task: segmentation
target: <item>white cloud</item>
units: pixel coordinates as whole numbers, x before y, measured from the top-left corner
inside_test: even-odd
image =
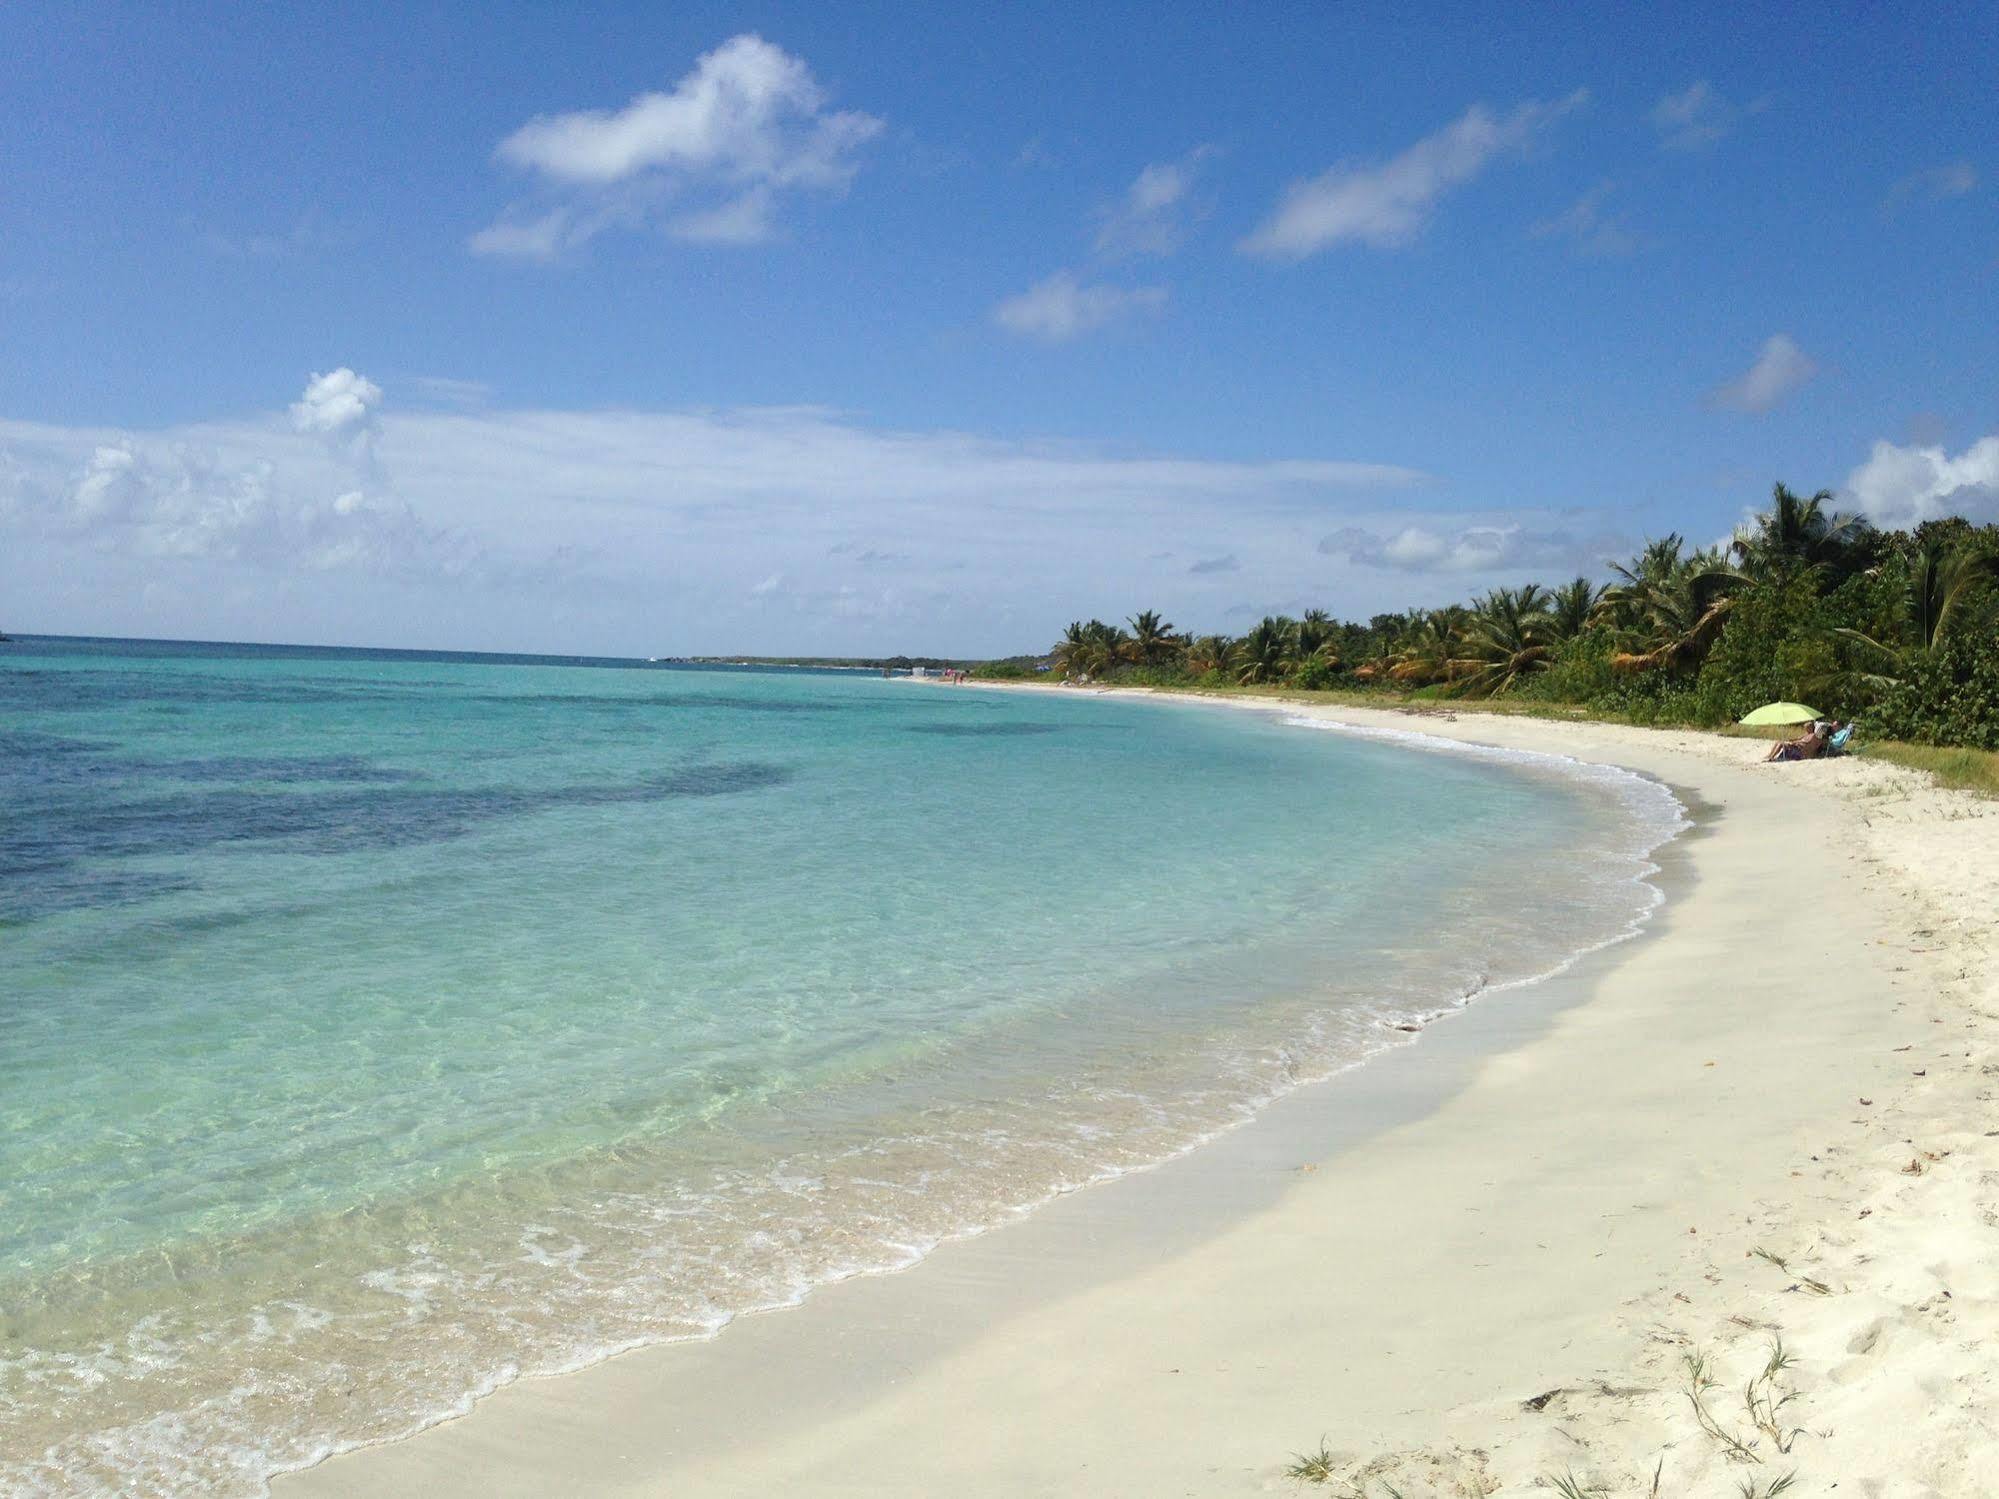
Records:
[[[1239,245],[1245,253],[1296,260],[1351,241],[1388,249],[1409,243],[1425,229],[1438,201],[1449,191],[1470,181],[1498,157],[1525,152],[1543,137],[1552,123],[1587,101],[1586,91],[1579,91],[1552,104],[1529,100],[1501,117],[1476,104],[1457,120],[1377,166],[1344,164],[1289,186],[1273,214]]]
[[[276,421],[245,428],[195,426],[164,433],[107,432],[0,423],[1,518],[20,523],[52,545],[81,545],[95,552],[139,559],[250,564],[269,571],[319,572],[358,567],[380,573],[459,574],[475,561],[476,551],[463,536],[424,524],[409,505],[381,485],[372,449],[383,395],[375,383],[345,367],[313,377],[289,411],[289,431]]]
[[[289,408],[296,431],[321,437],[335,444],[345,444],[364,437],[374,430],[376,412],[383,399],[383,391],[374,382],[344,366],[325,374],[313,373],[300,399]]]
[[[1709,393],[1711,402],[1717,406],[1752,414],[1760,414],[1770,411],[1816,376],[1820,368],[1786,333],[1776,333],[1764,342],[1755,361],[1744,373]]]
[[[804,61],[753,34],[741,34],[705,55],[670,91],[643,93],[618,110],[585,110],[535,118],[499,143],[498,159],[530,173],[563,198],[547,208],[516,207],[468,241],[475,253],[547,260],[619,222],[642,222],[659,213],[669,235],[711,243],[748,244],[771,237],[776,195],[793,191],[843,192],[858,169],[858,151],[883,131],[883,120],[863,112],[828,109],[828,96]]]
[[[744,245],[760,243],[773,233],[773,193],[768,187],[756,187],[727,202],[707,210],[683,215],[671,222],[667,230],[674,238],[697,243]]]
[[[1218,153],[1213,145],[1201,145],[1177,160],[1147,165],[1112,205],[1103,210],[1095,241],[1097,253],[1111,257],[1170,254],[1178,247],[1183,231],[1183,217],[1202,165]]]
[[[1052,343],[1066,341],[1137,315],[1159,312],[1167,302],[1166,288],[1158,285],[1122,286],[1065,268],[993,306],[993,321],[1010,332]],[[1116,200],[1101,210],[1093,245],[1100,263],[1133,257],[1169,255],[1178,248],[1199,166],[1218,151],[1204,144],[1176,161],[1147,165]]]
[[[1073,272],[1065,270],[1052,275],[1025,291],[1002,301],[993,308],[994,321],[1010,332],[1051,342],[1061,342],[1137,314],[1157,311],[1166,301],[1166,290],[1158,286],[1124,287],[1110,284],[1081,282]]]
[[[311,639],[659,654],[723,651],[1012,650],[1043,646],[1052,620],[1156,606],[1185,613],[1212,606],[1213,577],[1188,574],[1189,562],[1228,553],[1271,598],[1327,589],[1327,561],[1306,541],[1345,521],[1391,532],[1380,512],[1427,477],[1403,466],[1314,458],[1235,463],[949,431],[880,429],[821,409],[567,411],[403,406],[387,398],[365,406],[374,433],[375,471],[292,421],[284,405],[253,419],[131,431],[0,421],[0,598],[26,627],[228,638]],[[149,609],[140,595],[158,580],[176,602]],[[332,419],[327,401],[298,402]]]
[[[1684,151],[1700,150],[1715,144],[1732,130],[1743,115],[1761,111],[1767,101],[1758,99],[1745,106],[1736,105],[1703,80],[1697,80],[1681,93],[1662,97],[1649,114],[1663,148]]]
[[[1559,574],[1600,572],[1604,557],[1622,552],[1627,542],[1620,534],[1597,528],[1582,536],[1567,528],[1533,529],[1516,522],[1460,525],[1406,525],[1390,533],[1348,526],[1323,538],[1317,548],[1322,554],[1342,557],[1359,566],[1413,573],[1486,573],[1538,571]]]
[[[1847,488],[1860,511],[1878,525],[1889,528],[1904,528],[1954,512],[1979,521],[1999,519],[1999,435],[1990,435],[1973,443],[1954,459],[1940,446],[1900,446],[1877,440],[1868,459],[1848,476]]]
[[[165,443],[133,437],[97,447],[64,489],[53,521],[58,533],[97,548],[142,558],[253,562],[270,568],[314,571],[358,566],[380,570],[456,570],[470,555],[452,539],[423,527],[406,504],[350,489],[326,499],[302,497],[286,490],[273,463],[257,459],[233,462],[216,451],[183,442]]]
[[[1639,247],[1638,237],[1615,216],[1605,211],[1604,204],[1616,186],[1606,180],[1593,188],[1560,214],[1532,225],[1529,232],[1536,238],[1557,238],[1571,241],[1577,254],[1595,257],[1612,257],[1630,254]]]
[[[1884,212],[1892,212],[1914,197],[1935,202],[1968,195],[1977,188],[1979,180],[1977,170],[1969,160],[1961,160],[1916,171],[1898,180],[1890,189],[1882,205]]]
[[[564,249],[582,241],[571,236],[572,212],[566,208],[555,208],[540,214],[526,217],[514,216],[506,217],[470,235],[467,245],[476,254],[532,260],[551,260]]]

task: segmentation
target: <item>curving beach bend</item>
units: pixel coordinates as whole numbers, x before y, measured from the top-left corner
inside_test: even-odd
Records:
[[[1868,759],[1764,766],[1752,741],[1577,722],[1286,705],[1312,725],[1434,736],[1626,767],[1672,786],[1695,825],[1658,855],[1666,901],[1643,933],[1539,984],[1495,995],[1359,1069],[1283,1097],[1249,1124],[1162,1166],[1061,1198],[999,1231],[943,1246],[909,1271],[825,1286],[794,1310],[741,1318],[713,1341],[646,1348],[575,1373],[519,1381],[414,1438],[341,1455],[274,1482],[277,1495],[1220,1495],[1304,1492],[1457,1496],[1549,1492],[1730,1496],[1796,1475],[1792,1491],[1912,1499],[1985,1493],[1999,1467],[1999,1381],[1988,1351],[1999,1334],[1999,1018],[1999,807]]]

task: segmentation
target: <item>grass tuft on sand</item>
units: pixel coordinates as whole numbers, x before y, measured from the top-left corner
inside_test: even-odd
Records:
[[[1939,786],[1999,797],[1999,752],[1963,747],[1944,747],[1895,742],[1863,745],[1862,752],[1866,757],[1882,760],[1931,774]]]

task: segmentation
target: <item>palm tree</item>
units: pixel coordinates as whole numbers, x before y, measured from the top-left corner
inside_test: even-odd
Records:
[[[1753,527],[1739,531],[1729,546],[1732,554],[1746,570],[1761,575],[1789,567],[1840,562],[1871,529],[1864,518],[1849,514],[1833,514],[1827,508],[1835,498],[1830,490],[1821,490],[1808,498],[1801,497],[1779,482],[1773,486],[1771,509],[1758,515]]]
[[[1457,651],[1459,634],[1470,612],[1458,604],[1426,612],[1417,618],[1412,628],[1398,642],[1392,654],[1388,676],[1404,686],[1419,686],[1448,679]]]
[[[1238,682],[1245,684],[1276,683],[1287,674],[1295,659],[1295,623],[1281,616],[1267,616],[1237,644],[1234,659]]]
[[[1123,658],[1126,638],[1122,630],[1095,619],[1086,622],[1072,622],[1051,653],[1051,662],[1068,677],[1091,677],[1106,674]]]
[[[1175,627],[1155,611],[1144,611],[1126,620],[1131,629],[1127,649],[1130,659],[1142,666],[1156,666],[1170,659],[1181,648],[1182,642],[1173,632]]]
[[[1605,590],[1579,575],[1569,583],[1557,587],[1548,592],[1547,630],[1552,639],[1557,642],[1570,640],[1581,634],[1590,624],[1598,609]]]
[[[1128,638],[1121,628],[1093,618],[1084,628],[1088,646],[1088,667],[1091,675],[1102,675],[1109,672],[1126,657]]]
[[[1732,606],[1735,592],[1750,580],[1743,574],[1726,568],[1719,551],[1705,549],[1682,555],[1683,539],[1675,532],[1649,543],[1629,565],[1610,564],[1619,579],[1604,591],[1598,615],[1613,627],[1621,647],[1611,665],[1626,671],[1687,670],[1697,665],[1713,646]]]
[[[1908,591],[1909,621],[1916,645],[1933,649],[1947,638],[1954,623],[1964,615],[1974,591],[1982,584],[1999,580],[1999,555],[1976,544],[1952,545],[1934,538],[1923,541],[1911,558]]]
[[[1448,667],[1454,691],[1467,696],[1490,697],[1508,693],[1524,676],[1546,669],[1553,651],[1549,594],[1537,584],[1529,584],[1517,589],[1498,588],[1477,600],[1469,619],[1459,631],[1456,652]]]
[[[1186,646],[1184,658],[1187,669],[1197,674],[1224,671],[1228,668],[1233,658],[1235,643],[1228,635],[1210,634],[1191,639]]]
[[[1886,643],[1853,629],[1837,628],[1833,634],[1859,645],[1881,665],[1881,671],[1861,673],[1863,683],[1877,689],[1894,685],[1906,672],[1912,651],[1935,649],[1948,639],[1955,624],[1967,614],[1971,600],[1982,586],[1999,580],[1999,554],[1973,543],[1931,536],[1920,539],[1904,557],[1907,570],[1901,620],[1903,639]]]
[[[1066,628],[1062,639],[1055,645],[1050,654],[1051,664],[1066,677],[1086,675],[1090,644],[1085,625],[1080,621],[1072,621]]]
[[[1329,666],[1337,667],[1341,661],[1337,633],[1338,625],[1326,610],[1314,608],[1306,611],[1296,628],[1296,649],[1299,662],[1317,658]]]
[[[1367,629],[1372,655],[1355,669],[1356,680],[1373,681],[1390,677],[1396,664],[1396,651],[1402,643],[1414,635],[1421,625],[1422,611],[1412,610],[1374,615],[1370,620]]]

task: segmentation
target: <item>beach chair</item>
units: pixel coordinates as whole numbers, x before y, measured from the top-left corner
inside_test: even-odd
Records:
[[[1821,757],[1837,756],[1846,753],[1854,732],[1854,726],[1850,723],[1836,730],[1828,739],[1821,753]]]

